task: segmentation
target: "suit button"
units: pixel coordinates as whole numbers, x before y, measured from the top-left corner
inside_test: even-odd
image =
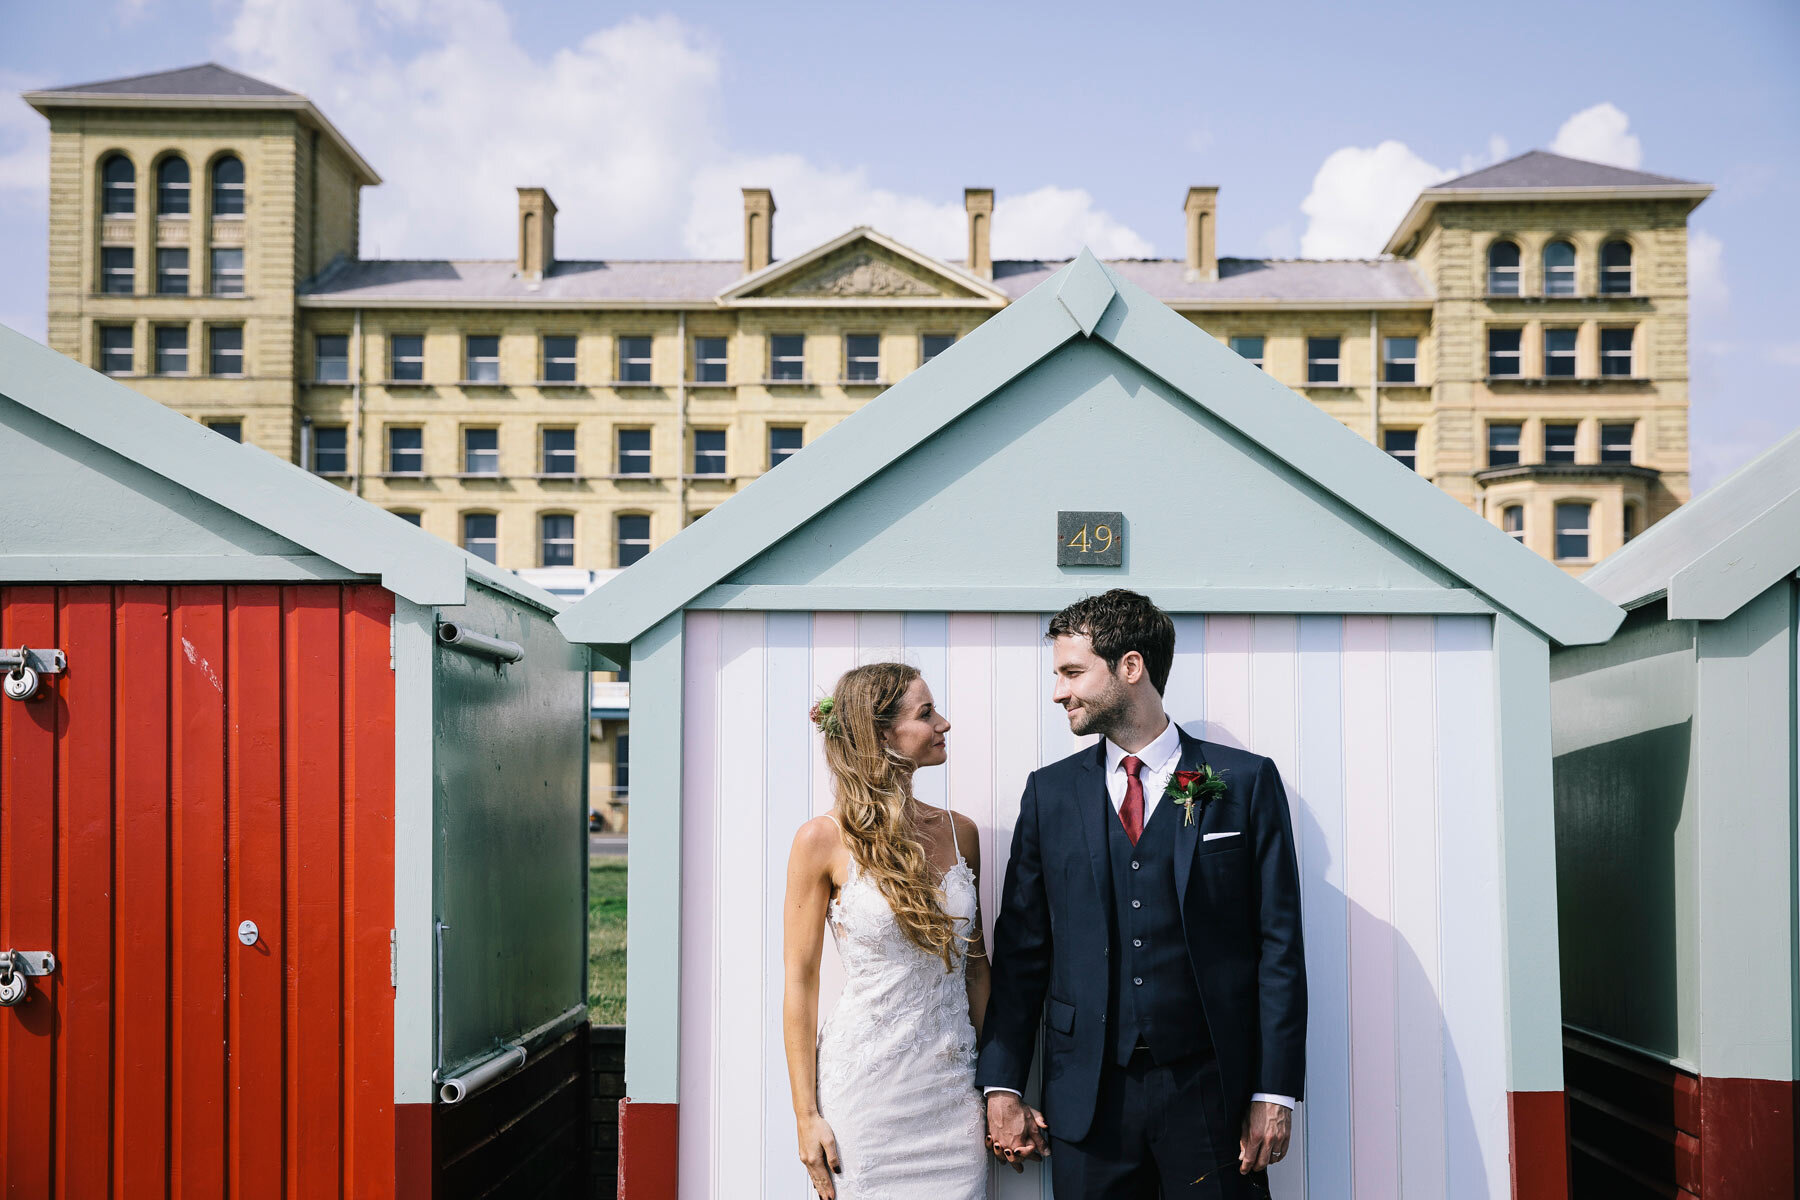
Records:
[[[1133,938],[1133,947],[1141,947],[1142,943],[1141,939]]]
[[[1110,955],[1110,947],[1104,947],[1103,950],[1103,955]]]
[[[1134,909],[1141,908],[1141,901],[1134,899],[1132,902],[1132,906]]]
[[[1131,862],[1131,867],[1134,871],[1140,869],[1140,863],[1135,860]]]
[[[1142,977],[1134,977],[1134,985],[1141,986],[1143,982]]]

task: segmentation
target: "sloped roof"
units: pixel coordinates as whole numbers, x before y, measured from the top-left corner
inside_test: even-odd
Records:
[[[228,97],[255,96],[298,97],[298,94],[211,62],[193,66],[90,83],[43,89],[47,93],[61,95]]]
[[[1573,187],[1596,187],[1615,188],[1672,185],[1696,186],[1691,181],[1569,157],[1541,150],[1533,150],[1434,186],[1437,191],[1477,189]]]
[[[778,471],[771,472],[557,618],[570,640],[613,648],[629,642],[816,518],[1075,338],[1097,337],[1375,526],[1549,638],[1565,644],[1591,643],[1611,637],[1624,613],[1418,475],[1396,468],[1374,447],[1334,418],[1232,354],[1196,325],[1084,251],[1075,261],[926,365],[829,430]],[[1245,387],[1220,387],[1235,372]]]
[[[858,226],[792,259],[776,261],[720,292],[719,300],[726,303],[793,303],[789,297],[777,296],[764,299],[756,294],[789,279],[803,279],[811,268],[859,241],[867,243],[964,292],[970,296],[921,299],[912,302],[928,304],[942,303],[965,304],[973,300],[991,308],[1005,304],[1008,298],[990,282],[968,272],[962,268],[917,251],[867,226]]]
[[[1265,303],[1378,304],[1383,303],[1428,305],[1433,297],[1408,262],[1390,259],[1326,260],[1220,258],[1218,279],[1190,278],[1184,259],[1105,260],[1110,269],[1164,302],[1179,308],[1189,301],[1223,307]],[[1067,265],[1070,260],[1053,261],[995,261],[995,283],[1017,298]]]
[[[564,607],[555,597],[313,474],[257,448],[219,436],[193,420],[4,326],[0,326],[0,395],[353,573],[378,577],[387,590],[421,605],[463,604],[470,577],[554,614]]]
[[[1724,619],[1783,576],[1800,568],[1800,433],[1799,429],[1752,462],[1656,524],[1582,576],[1582,582],[1623,608],[1636,608],[1666,594],[1671,619]]]

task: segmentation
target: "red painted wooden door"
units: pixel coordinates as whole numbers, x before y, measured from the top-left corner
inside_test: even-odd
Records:
[[[393,1195],[392,1021],[388,934],[392,924],[393,675],[389,663],[390,594],[369,585],[0,586],[0,646],[63,649],[69,666],[28,703],[0,699],[0,948],[54,951],[59,966],[16,1007],[0,1010],[0,1196],[25,1200],[162,1197],[377,1197]],[[254,945],[237,938],[242,920],[257,924]]]

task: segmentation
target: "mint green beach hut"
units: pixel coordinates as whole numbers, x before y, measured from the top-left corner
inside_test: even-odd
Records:
[[[1281,1197],[1567,1196],[1550,767],[1549,650],[1607,640],[1624,614],[1086,253],[1012,306],[557,619],[567,636],[632,669],[634,759],[626,1100],[621,1116],[621,1195],[636,1200],[810,1195],[796,1152],[780,1033],[782,871],[795,827],[833,802],[806,709],[847,667],[894,656],[918,665],[955,726],[950,764],[918,786],[973,818],[982,832],[982,908],[992,916],[1025,774],[1080,748],[1050,696],[1045,616],[1079,597],[1119,585],[1146,592],[1176,618],[1179,644],[1166,704],[1188,731],[1273,757],[1288,789],[1302,874],[1310,991],[1309,1070],[1294,1152],[1271,1175]],[[995,1196],[1048,1196],[1047,1177],[996,1172]]]

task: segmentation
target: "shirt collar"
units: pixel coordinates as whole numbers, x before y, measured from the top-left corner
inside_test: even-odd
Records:
[[[1160,735],[1136,754],[1142,764],[1141,772],[1159,773],[1172,769],[1181,749],[1179,730],[1171,718]],[[1119,770],[1126,752],[1107,737],[1104,741],[1107,772]]]

